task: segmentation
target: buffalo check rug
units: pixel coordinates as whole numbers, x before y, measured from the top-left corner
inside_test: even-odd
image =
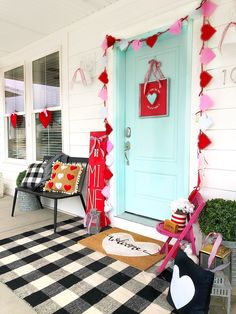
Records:
[[[162,273],[161,277],[149,272],[141,271],[122,262],[83,246],[77,242],[87,236],[86,232],[80,219],[75,218],[58,223],[58,233],[53,233],[53,224],[17,235],[0,241],[0,281],[12,290],[17,296],[25,301],[38,313],[50,314],[83,313],[98,314],[123,313],[155,313],[162,314],[171,312],[171,308],[166,301],[166,297],[171,275],[168,270]]]

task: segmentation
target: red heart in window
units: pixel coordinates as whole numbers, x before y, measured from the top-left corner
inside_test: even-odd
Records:
[[[51,178],[52,179],[54,179],[56,175],[56,173],[52,173]]]
[[[51,181],[48,182],[48,187],[51,189],[53,186],[53,182]]]
[[[102,83],[107,84],[109,82],[108,77],[106,70],[104,70],[100,75],[98,78]]]
[[[17,124],[17,114],[16,113],[12,113],[10,116],[10,118],[11,124],[13,128],[16,128]]]
[[[64,189],[67,191],[69,191],[71,189],[71,185],[64,185]]]
[[[107,42],[107,46],[108,48],[112,46],[113,46],[116,41],[116,40],[113,36],[109,35],[106,36]]]
[[[108,167],[105,167],[104,174],[105,181],[106,180],[110,180],[113,175],[113,174]]]
[[[206,41],[210,39],[216,31],[216,29],[209,24],[204,24],[201,29],[201,39],[204,41]]]
[[[55,164],[53,167],[54,170],[58,169],[59,165],[60,164]]]
[[[76,167],[78,166],[72,166],[74,165],[70,166],[70,170],[72,170],[72,171],[78,168]]]
[[[152,48],[155,44],[158,38],[157,34],[154,34],[154,35],[147,38],[146,40],[146,44],[150,47]]]
[[[211,141],[205,133],[201,132],[198,137],[198,147],[200,150],[204,149],[212,143]]]
[[[206,71],[202,71],[200,75],[200,85],[202,88],[206,87],[213,77]]]
[[[50,123],[52,118],[52,114],[51,111],[45,110],[47,111],[43,111],[39,113],[39,119],[42,124],[45,127],[43,128],[47,128],[47,127]]]
[[[75,176],[70,174],[67,174],[68,181],[69,180],[75,179],[74,178]]]

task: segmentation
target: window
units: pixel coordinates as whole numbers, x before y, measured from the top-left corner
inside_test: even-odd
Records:
[[[10,70],[4,73],[4,80],[5,102],[5,114],[7,121],[7,134],[8,154],[8,158],[21,159],[26,159],[26,135],[25,126],[24,103],[24,68],[25,67],[21,66]],[[13,112],[17,112],[17,123],[16,128],[13,128],[10,121],[10,116]]]
[[[35,116],[36,147],[36,160],[42,160],[44,155],[53,155],[62,151],[62,141],[61,118],[60,104],[60,76],[59,55],[59,51],[36,60],[32,63],[33,90],[33,108]],[[39,112],[46,108],[52,111],[52,120],[48,127],[45,129],[39,120]]]

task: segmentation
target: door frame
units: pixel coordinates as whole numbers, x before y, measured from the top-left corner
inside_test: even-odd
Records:
[[[113,110],[114,132],[114,166],[115,170],[114,183],[115,190],[114,197],[114,216],[121,216],[125,211],[125,168],[124,145],[125,115],[126,76],[125,75],[126,71],[125,62],[125,52],[116,47],[113,54],[113,65],[114,81],[113,90],[114,94],[113,101]],[[187,76],[186,81],[186,104],[190,104],[188,108],[186,105],[185,116],[185,127],[189,132],[185,132],[185,137],[184,141],[187,146],[186,158],[183,160],[188,168],[187,173],[189,174],[190,159],[190,125],[191,119],[190,115],[191,111],[191,99],[192,67],[192,49],[193,27],[193,22],[191,19],[186,26],[187,38],[187,49],[186,72]],[[129,40],[151,36],[161,30],[154,30],[154,31],[138,35],[129,39]],[[185,182],[186,186],[189,187],[189,175],[188,175],[187,182]]]

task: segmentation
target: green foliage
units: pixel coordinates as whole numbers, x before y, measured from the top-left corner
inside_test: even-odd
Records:
[[[206,235],[211,232],[217,232],[222,234],[223,240],[230,241],[236,241],[236,201],[226,200],[218,198],[216,199],[208,200],[199,218],[199,222],[202,232]]]
[[[26,171],[27,172],[25,169],[24,171],[20,172],[17,177],[16,182],[17,187],[19,187],[21,184],[23,180],[26,175]]]

